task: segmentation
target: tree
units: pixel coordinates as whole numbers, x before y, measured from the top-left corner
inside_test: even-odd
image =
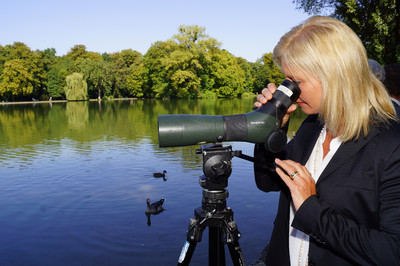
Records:
[[[268,83],[266,85],[269,83],[273,83],[278,84],[282,83],[282,82],[285,78],[285,76],[281,70],[274,64],[272,59],[273,55],[272,53],[267,53],[266,55],[265,53],[261,59],[261,60],[263,63],[263,64],[267,70],[267,79]]]
[[[68,57],[64,56],[57,59],[48,72],[47,92],[49,97],[58,98],[63,97],[65,94],[64,88],[66,85],[66,77],[74,72],[72,72],[73,67],[71,67],[74,63],[72,59]]]
[[[73,64],[71,65],[70,66],[70,71],[75,72],[80,72],[81,65],[85,59],[95,60],[98,61],[102,60],[102,58],[101,54],[93,52],[86,51],[86,46],[84,45],[75,45],[75,46],[71,48],[71,51],[67,53],[66,57],[70,59],[72,59]]]
[[[111,54],[110,57],[111,57],[113,61],[121,60],[125,65],[128,69],[131,65],[136,65],[140,63],[142,60],[142,54],[138,52],[131,49],[125,49],[127,50],[123,50],[120,52]]]
[[[302,9],[309,14],[328,14],[344,22],[358,34],[365,46],[369,57],[378,61],[383,64],[387,64],[396,62],[400,62],[400,0],[307,0],[292,0],[296,4],[298,9]]]
[[[117,53],[110,54],[111,64],[112,71],[114,75],[114,81],[112,85],[112,95],[119,97],[123,95],[125,96],[144,97],[144,85],[146,82],[146,75],[142,74],[146,72],[143,64],[143,58],[142,54],[138,52],[131,49],[127,49]]]
[[[169,97],[168,93],[170,84],[167,71],[164,64],[164,59],[168,57],[174,50],[178,49],[178,45],[172,40],[168,40],[164,42],[159,41],[154,43],[148,50],[144,56],[143,61],[144,66],[147,70],[147,83],[143,84],[143,91],[144,97],[155,97],[160,98],[165,97]]]
[[[260,92],[264,88],[270,83],[280,84],[285,78],[285,76],[279,68],[273,63],[272,58],[272,53],[268,53],[263,55],[261,59],[257,60],[257,62],[252,64],[254,71],[254,92]]]
[[[81,71],[85,80],[87,81],[88,85],[88,91],[93,95],[97,94],[97,98],[100,99],[102,98],[102,91],[104,96],[110,96],[109,92],[110,94],[113,79],[111,70],[111,66],[108,62],[101,60],[97,60],[85,59],[81,65]]]
[[[137,66],[131,67],[130,68],[131,70],[129,75],[126,80],[126,84],[127,90],[130,96],[137,97],[144,97],[145,95],[144,90],[144,86],[147,82],[148,73],[148,69],[145,67],[143,63]]]
[[[255,82],[254,76],[254,72],[252,68],[250,63],[243,58],[240,57],[236,59],[238,64],[240,67],[244,72],[244,77],[245,79],[243,84],[244,88],[244,91],[247,92],[252,93],[254,88],[254,80]]]
[[[212,58],[212,62],[210,74],[215,82],[215,85],[213,90],[217,95],[219,97],[235,97],[242,94],[244,90],[245,72],[239,65],[235,57],[231,54],[225,50],[221,50],[218,52],[214,52]]]
[[[183,26],[183,25],[178,28],[179,34],[175,35],[172,41],[176,42],[177,46],[175,50],[168,54],[168,57],[164,58],[163,63],[168,74],[167,75],[170,84],[168,94],[173,97],[184,98],[182,97],[196,98],[202,90],[201,85],[206,85],[207,89],[212,89],[215,83],[210,76],[209,68],[212,64],[212,57],[214,52],[219,50],[220,43],[215,39],[208,36],[205,32],[205,28],[196,25],[190,26]]]
[[[62,82],[59,78],[59,69],[54,67],[48,73],[47,92],[49,96],[49,97],[56,98],[62,97],[62,96],[64,93]]]
[[[86,50],[86,46],[84,45],[75,45],[75,46],[71,48],[70,52],[68,52],[66,56],[69,57],[74,60],[82,59],[82,60],[88,57],[88,53]]]
[[[50,70],[51,66],[55,63],[57,59],[56,52],[55,48],[48,48],[41,52],[43,56],[46,60],[47,65],[46,66],[46,71]]]
[[[44,93],[47,81],[46,68],[48,66],[48,62],[43,53],[39,51],[31,51],[24,43],[16,42],[12,45],[8,45],[2,48],[0,52],[0,95],[7,98],[14,97],[26,99],[32,97],[39,98]]]
[[[72,101],[83,100],[87,100],[88,98],[87,82],[83,79],[83,75],[79,73],[74,73],[71,75],[67,76],[66,81],[66,86],[64,87],[65,93],[67,100]]]
[[[20,97],[29,96],[33,91],[33,83],[32,85],[33,77],[29,71],[27,67],[22,59],[14,59],[6,62],[3,69],[2,73],[0,77],[0,92],[3,97],[8,98],[14,98],[15,96]]]
[[[196,55],[187,49],[177,49],[171,53],[168,57],[164,58],[163,63],[168,74],[167,75],[170,84],[169,89],[167,93],[170,97],[181,98],[196,98],[198,94],[198,90],[200,83],[200,79],[197,73],[196,69],[202,69],[201,65],[198,61]]]

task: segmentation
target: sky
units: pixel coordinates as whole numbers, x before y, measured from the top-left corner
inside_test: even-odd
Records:
[[[243,58],[250,62],[254,62],[266,53],[272,52],[274,47],[282,35],[310,16],[298,9],[292,0],[186,0],[90,0],[0,0],[0,45],[4,46],[18,42],[24,42],[31,50],[43,50],[54,47],[59,57],[69,52],[72,47],[78,44],[85,45],[87,51],[102,53],[113,53],[128,49],[136,50],[144,55],[155,41],[165,41],[172,38],[177,33],[180,25],[190,26],[195,25],[205,28],[205,33],[221,43],[221,49],[225,49],[235,56]]]

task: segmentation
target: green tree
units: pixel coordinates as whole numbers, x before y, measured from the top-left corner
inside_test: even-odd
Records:
[[[254,92],[259,92],[269,84],[267,83],[274,83],[278,85],[283,81],[285,77],[281,70],[273,63],[272,58],[272,53],[267,53],[262,56],[262,58],[257,60],[257,62],[252,64],[254,71]]]
[[[172,52],[178,48],[178,45],[172,40],[168,40],[164,42],[159,41],[154,43],[148,50],[144,56],[143,61],[144,66],[147,70],[147,82],[143,86],[143,93],[145,97],[155,97],[160,98],[165,97],[169,97],[168,93],[170,84],[167,71],[164,64],[165,60]]]
[[[220,52],[220,44],[216,39],[211,37],[205,33],[205,28],[196,25],[188,26],[181,25],[178,29],[179,33],[174,36],[173,40],[178,43],[179,49],[185,53],[185,57],[181,52],[181,58],[186,57],[186,62],[175,60],[179,64],[185,64],[184,68],[177,68],[182,71],[177,72],[173,77],[175,81],[179,80],[183,84],[184,91],[189,97],[194,98],[200,94],[204,95],[206,91],[216,93],[215,86],[217,86],[215,78],[212,74],[213,58],[216,59],[216,54]]]
[[[180,26],[178,30],[180,32],[172,38],[164,42],[157,42],[152,45],[143,58],[143,71],[140,72],[148,77],[144,80],[142,93],[147,97],[154,97],[161,98],[165,97],[180,98],[196,98],[204,89],[208,90],[212,90],[215,83],[210,74],[210,67],[212,64],[212,53],[219,49],[219,43],[214,39],[205,34],[205,29],[195,25],[193,26]]]
[[[110,63],[102,60],[97,60],[85,59],[81,65],[81,71],[85,80],[87,81],[88,85],[88,90],[91,95],[97,95],[97,98],[100,99],[104,96],[110,96],[113,78]]]
[[[79,73],[74,73],[71,75],[67,76],[66,81],[66,86],[64,87],[65,93],[67,100],[72,101],[83,100],[87,100],[88,98],[87,82],[83,79],[83,75]]]
[[[195,98],[200,96],[204,96],[208,97],[214,95],[221,97],[233,97],[238,96],[247,91],[252,91],[254,81],[253,70],[250,65],[246,60],[235,57],[227,51],[219,49],[220,43],[215,39],[208,36],[205,32],[205,28],[194,25],[192,26],[180,26],[177,33],[173,38],[163,42],[155,42],[143,57],[143,68],[139,70],[135,70],[129,80],[129,84],[130,92],[138,96],[162,98],[166,97],[177,98]],[[143,82],[139,82],[142,78]]]
[[[66,56],[71,58],[73,60],[82,60],[88,58],[88,53],[86,50],[86,46],[84,45],[78,44],[80,45],[76,45],[71,48],[70,52],[68,52]]]
[[[59,79],[60,76],[59,69],[54,67],[48,73],[47,92],[49,96],[49,97],[56,98],[61,98],[64,93],[63,86],[64,88],[62,80]]]
[[[129,96],[138,97],[144,97],[145,95],[144,89],[147,82],[148,73],[148,69],[145,67],[143,63],[139,65],[134,67],[131,66],[131,68],[130,75],[127,77],[126,82],[127,91],[129,94]]]
[[[48,71],[49,71],[52,66],[56,61],[57,60],[56,51],[54,48],[48,48],[41,52],[42,55],[46,62],[46,66],[45,70]]]
[[[66,77],[74,72],[71,72],[74,67],[71,67],[74,63],[72,59],[68,57],[64,56],[56,59],[50,70],[49,69],[48,73],[47,92],[50,97],[57,98],[61,98],[65,96],[64,88],[66,85]]]
[[[167,94],[169,97],[180,98],[196,98],[198,94],[198,90],[200,83],[200,79],[197,74],[196,69],[201,69],[202,67],[199,62],[195,54],[188,49],[177,49],[164,59],[163,64],[168,73],[167,76],[168,77],[170,86],[168,88]],[[164,89],[164,93],[166,92]]]
[[[239,65],[235,57],[225,50],[221,50],[213,53],[211,69],[210,73],[215,83],[213,91],[217,94],[218,97],[235,97],[241,95],[244,91],[245,72]]]
[[[144,85],[146,82],[146,75],[143,76],[144,67],[142,61],[143,63],[143,58],[142,54],[138,52],[131,49],[127,49],[117,53],[110,54],[112,72],[114,73],[114,79],[112,87],[112,95],[116,97],[126,96],[143,97]]]
[[[35,98],[41,98],[45,97],[47,98],[46,94],[47,80],[47,71],[50,67],[51,63],[45,56],[41,51],[34,51],[31,55],[30,59],[25,61],[27,63],[29,71],[33,74],[33,91],[32,96]]]
[[[30,96],[32,93],[34,88],[32,83],[33,77],[22,59],[13,59],[5,62],[2,73],[0,77],[0,92],[2,96],[6,98],[10,98],[14,99],[15,96],[19,97],[23,97]]]
[[[43,53],[39,51],[31,51],[30,48],[23,43],[19,42],[16,42],[12,45],[7,45],[0,50],[0,83],[2,87],[0,90],[0,96],[8,98],[10,97],[20,99],[28,99],[32,97],[39,98],[45,91],[47,81],[46,68],[49,65]]]
[[[244,72],[244,84],[243,82],[244,92],[246,92],[253,93],[255,77],[254,79],[254,72],[250,63],[243,58],[240,57],[236,59],[239,66]]]
[[[253,87],[253,92],[258,93],[260,93],[263,88],[265,88],[268,83],[268,79],[267,76],[268,74],[267,69],[262,62],[261,59],[258,59],[255,63],[251,63],[251,64],[253,71],[254,80]]]
[[[123,50],[120,52],[111,54],[110,57],[111,57],[113,61],[121,60],[128,69],[131,65],[138,65],[142,60],[142,54],[138,52],[131,49],[125,49],[127,50]]]
[[[365,46],[369,57],[378,61],[383,64],[387,64],[396,62],[400,62],[400,0],[334,0],[295,0],[292,2],[296,3],[297,8],[301,9],[310,14],[328,14],[344,22],[350,27],[359,35]]]
[[[71,48],[70,52],[67,53],[66,57],[72,60],[73,64],[70,65],[69,68],[70,73],[76,72],[80,72],[81,66],[85,59],[94,60],[94,61],[98,61],[102,60],[102,56],[98,53],[87,51],[86,50],[86,46],[84,45],[75,45],[75,46]]]
[[[268,83],[274,83],[278,85],[279,84],[285,79],[285,75],[283,73],[273,62],[272,58],[273,54],[272,53],[268,53],[263,55],[262,59],[261,59],[264,66],[267,70],[267,79]]]

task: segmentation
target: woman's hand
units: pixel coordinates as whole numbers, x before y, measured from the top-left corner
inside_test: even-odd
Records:
[[[305,166],[291,160],[283,160],[275,159],[275,163],[284,169],[289,175],[289,176],[277,166],[276,171],[278,174],[288,187],[291,193],[293,203],[296,210],[297,211],[307,198],[311,196],[316,194],[316,187],[315,182],[311,175]]]
[[[257,101],[253,104],[254,108],[258,108],[265,104],[270,100],[271,100],[277,88],[275,84],[273,83],[269,83],[267,87],[262,90],[261,95],[260,93],[257,97]],[[281,127],[285,126],[289,119],[291,113],[295,111],[297,107],[295,104],[292,104],[288,109],[286,114],[283,118]]]

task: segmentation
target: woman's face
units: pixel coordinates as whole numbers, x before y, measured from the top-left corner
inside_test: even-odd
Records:
[[[289,69],[287,65],[283,63],[282,65],[283,71],[287,79],[297,82],[301,92],[300,96],[296,102],[305,114],[315,114],[319,113],[321,105],[322,99],[322,84],[317,78],[310,74],[297,68],[293,68]]]

